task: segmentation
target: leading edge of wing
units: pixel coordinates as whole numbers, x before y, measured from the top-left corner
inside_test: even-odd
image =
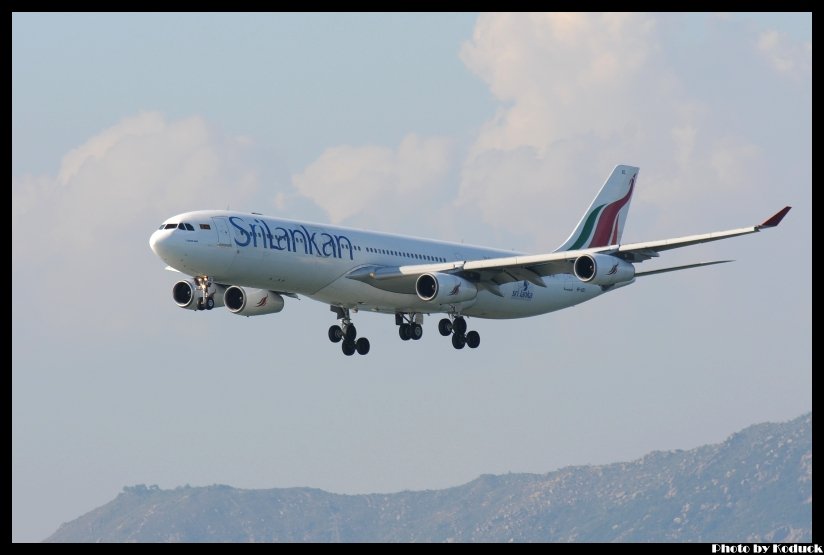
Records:
[[[790,210],[791,206],[786,206],[762,223],[754,226],[715,232],[654,241],[626,244],[621,245],[617,250],[619,254],[631,261],[638,262],[657,256],[658,252],[691,245],[719,240],[752,233],[777,226]]]
[[[373,266],[361,268],[353,271],[347,276],[356,279],[368,278],[376,280],[384,280],[419,275],[425,273],[436,273],[441,272],[448,273],[487,270],[504,270],[508,268],[521,268],[539,265],[557,261],[573,260],[584,253],[614,251],[618,246],[613,246],[555,253],[517,256],[479,260],[457,261],[434,264],[412,265],[394,267],[388,266]]]

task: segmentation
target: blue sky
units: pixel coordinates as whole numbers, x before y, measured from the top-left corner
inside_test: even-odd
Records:
[[[310,486],[344,494],[457,486],[483,473],[546,472],[565,466],[630,460],[652,450],[686,448],[717,441],[751,423],[792,418],[811,409],[811,67],[811,14],[64,14],[14,13],[12,32],[12,540],[41,541],[63,523],[111,500],[126,484],[157,484],[164,488],[221,483],[247,488]],[[324,304],[288,299],[283,313],[254,318],[179,310],[170,298],[174,277],[148,249],[149,234],[168,216],[193,209],[228,208],[537,252],[549,252],[564,240],[612,168],[623,163],[642,168],[623,239],[641,241],[753,225],[788,204],[794,207],[781,227],[770,232],[668,253],[642,268],[734,257],[734,264],[655,276],[570,310],[521,321],[475,321],[483,343],[477,351],[454,351],[428,318],[421,342],[400,342],[391,316],[357,315],[357,328],[373,342],[369,356],[346,358],[325,337],[334,317]]]

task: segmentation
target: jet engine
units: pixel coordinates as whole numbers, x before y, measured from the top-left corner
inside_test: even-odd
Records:
[[[576,277],[582,281],[598,285],[607,286],[614,285],[618,283],[632,280],[635,275],[635,269],[634,265],[614,256],[601,254],[585,254],[578,257],[574,263],[574,273]]]
[[[474,299],[477,295],[477,289],[474,284],[456,275],[441,273],[424,273],[417,278],[415,285],[416,294],[421,300],[438,304],[456,304]]]
[[[237,286],[231,286],[226,289],[224,296],[225,305],[231,313],[247,316],[253,316],[280,312],[283,308],[285,303],[283,298],[280,294],[264,289],[248,289]]]

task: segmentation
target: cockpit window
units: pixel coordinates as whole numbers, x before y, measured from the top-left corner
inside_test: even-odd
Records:
[[[166,224],[165,229],[172,229],[177,228],[177,224],[175,223],[168,223],[170,224]]]
[[[201,230],[202,229],[207,230],[211,229],[209,224],[201,224],[203,223],[199,224]]]
[[[158,229],[162,229],[161,230],[165,228],[165,222],[163,225],[162,223]]]
[[[181,223],[179,226],[180,229],[186,229],[184,230],[194,231],[194,230],[193,226],[189,223]]]

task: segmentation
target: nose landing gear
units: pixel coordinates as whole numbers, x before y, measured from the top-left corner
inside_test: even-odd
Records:
[[[196,276],[194,280],[197,287],[200,292],[200,297],[197,302],[197,306],[198,310],[211,310],[215,307],[214,294],[214,290],[210,295],[209,291],[212,285],[212,283],[208,276]]]

